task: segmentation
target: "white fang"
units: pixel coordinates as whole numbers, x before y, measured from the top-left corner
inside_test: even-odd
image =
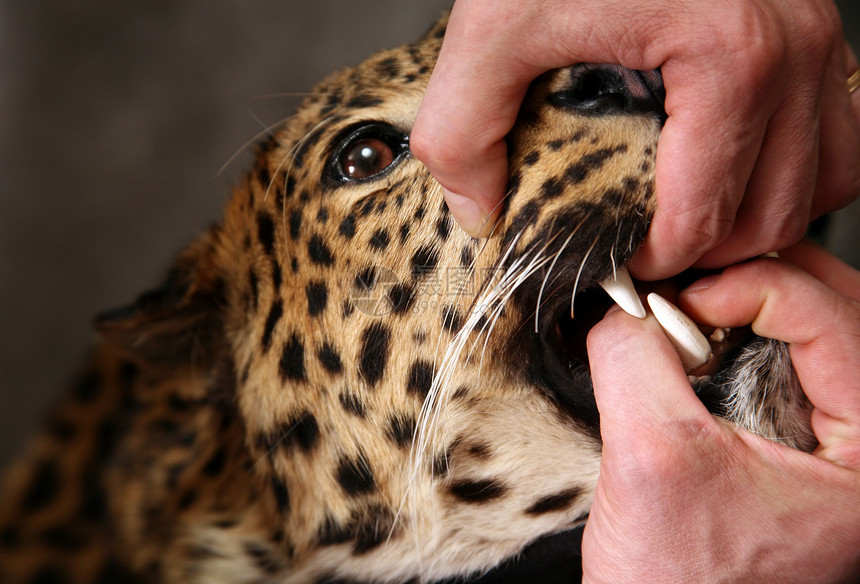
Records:
[[[614,301],[627,313],[637,318],[642,319],[646,318],[646,311],[636,291],[629,273],[625,267],[618,267],[614,275],[606,279],[600,283],[601,286]]]
[[[655,317],[675,347],[680,356],[685,368],[688,372],[705,363],[709,360],[712,354],[710,345],[707,339],[699,330],[695,323],[685,314],[672,304],[657,294],[652,293],[647,296],[648,302]]]

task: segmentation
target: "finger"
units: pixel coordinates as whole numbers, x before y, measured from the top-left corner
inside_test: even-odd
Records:
[[[523,61],[513,51],[519,43],[511,41],[509,29],[487,20],[497,17],[498,12],[483,10],[480,2],[463,2],[455,3],[435,70],[427,89],[410,137],[410,146],[413,154],[423,162],[444,188],[447,202],[452,214],[464,229],[472,235],[480,235],[484,225],[489,224],[493,209],[502,197],[507,178],[507,151],[503,138],[512,128],[523,97],[531,80],[544,71]],[[509,21],[523,19],[522,8],[507,16]],[[500,64],[504,66],[504,74],[496,74]]]
[[[799,267],[830,288],[846,296],[860,300],[860,273],[844,262],[826,251],[818,245],[805,239],[797,244],[779,252],[781,258]]]
[[[693,264],[701,255],[724,240],[730,232],[758,151],[763,140],[767,122],[775,106],[764,96],[771,95],[764,87],[769,84],[768,66],[728,76],[729,66],[691,84],[687,79],[693,76],[693,66],[668,63],[662,68],[667,90],[666,110],[669,116],[658,146],[656,186],[657,208],[646,239],[631,263],[631,269],[640,279],[660,279],[679,272]],[[710,68],[696,69],[699,75]],[[757,88],[750,92],[750,84]]]
[[[834,462],[855,468],[860,467],[860,340],[860,305],[857,301],[837,293],[801,270],[778,260],[759,260],[729,268],[720,276],[695,284],[681,294],[680,300],[688,312],[699,321],[720,326],[738,326],[749,323],[757,334],[789,343],[790,354],[801,385],[814,407],[813,427],[828,459]]]
[[[579,62],[617,63],[633,69],[655,69],[665,60],[666,53],[651,48],[671,45],[674,14],[616,0],[572,4],[566,0],[549,0],[542,2],[522,2],[518,0],[459,0],[454,5],[441,51],[412,130],[410,141],[412,153],[423,162],[443,187],[452,213],[464,229],[475,235],[484,233],[501,200],[507,178],[506,148],[504,138],[512,128],[530,82],[545,71]]]
[[[700,425],[713,422],[704,406],[696,397],[690,386],[678,356],[653,316],[644,320],[636,319],[619,310],[613,309],[588,333],[587,346],[595,397],[600,415],[605,452],[617,449],[628,453],[638,445],[653,443],[664,444],[665,440],[686,439],[692,434],[699,434]],[[656,441],[644,440],[645,435],[658,433],[662,439]]]
[[[801,239],[809,222],[818,160],[819,81],[807,81],[804,87],[794,86],[769,122],[766,134],[731,232],[724,242],[704,254],[695,264],[701,267],[718,267],[734,263],[791,245]]]

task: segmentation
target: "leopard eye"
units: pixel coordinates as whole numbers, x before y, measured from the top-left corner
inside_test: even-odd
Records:
[[[349,133],[340,143],[336,150],[331,166],[335,177],[339,182],[360,181],[380,176],[393,167],[408,150],[408,138],[390,126],[382,124],[370,124],[358,128]]]
[[[383,141],[377,138],[365,138],[353,142],[345,152],[341,162],[344,175],[353,179],[360,179],[372,176],[381,172],[393,163],[395,155],[391,147]]]

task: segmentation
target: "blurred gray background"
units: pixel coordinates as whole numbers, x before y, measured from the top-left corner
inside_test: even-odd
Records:
[[[231,184],[249,160],[245,154],[219,175],[219,168],[263,128],[289,115],[299,98],[282,95],[306,92],[330,70],[360,61],[372,52],[416,39],[452,0],[149,0],[135,3],[104,0],[0,0],[0,467],[19,449],[52,398],[75,370],[92,339],[89,322],[96,312],[124,304],[156,282],[173,254],[219,215]],[[856,0],[840,0],[844,24],[855,47],[860,47],[860,8]],[[842,227],[840,218],[833,233],[834,245],[847,253],[858,249],[857,231]]]

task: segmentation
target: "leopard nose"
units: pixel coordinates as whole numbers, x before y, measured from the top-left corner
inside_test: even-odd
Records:
[[[567,68],[568,78],[563,87],[559,90],[549,94],[548,99],[553,106],[565,109],[575,110],[579,113],[598,115],[625,113],[649,113],[656,114],[662,122],[666,117],[664,106],[665,91],[660,70],[643,71],[630,69],[616,65],[579,64]]]

